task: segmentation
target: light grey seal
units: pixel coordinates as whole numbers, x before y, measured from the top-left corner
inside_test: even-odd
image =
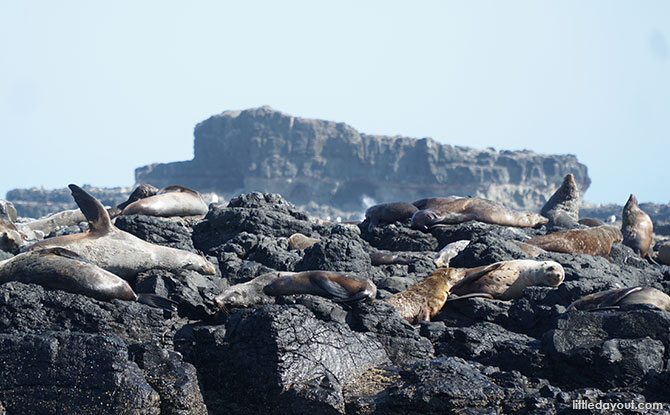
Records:
[[[579,227],[579,207],[581,203],[581,199],[580,192],[575,181],[573,173],[569,173],[565,177],[560,187],[558,188],[541,209],[540,214],[549,220],[547,226],[550,227],[574,228]]]
[[[136,200],[123,208],[121,215],[139,214],[143,215],[167,217],[174,216],[204,216],[208,211],[208,205],[204,200],[199,192],[182,186],[174,185],[161,189],[157,194]]]

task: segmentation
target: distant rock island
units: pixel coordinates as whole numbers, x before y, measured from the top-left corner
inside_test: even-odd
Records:
[[[513,208],[539,209],[561,183],[566,173],[573,173],[583,193],[590,184],[586,166],[578,162],[575,155],[542,155],[527,151],[497,151],[493,149],[478,149],[440,144],[430,138],[421,139],[370,135],[361,133],[344,123],[295,117],[265,106],[241,111],[227,111],[199,123],[195,128],[195,148],[193,160],[149,165],[135,169],[136,183],[150,183],[158,187],[177,183],[206,192],[214,192],[227,198],[251,191],[279,193],[294,204],[303,205],[313,202],[347,211],[361,211],[364,196],[376,202],[409,201],[425,197],[453,195],[478,196],[500,201]]]

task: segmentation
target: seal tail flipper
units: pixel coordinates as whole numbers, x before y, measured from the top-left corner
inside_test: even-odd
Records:
[[[471,298],[483,298],[494,299],[494,298],[491,294],[487,293],[468,293],[470,294],[460,295],[462,296],[457,296],[453,294],[449,295],[446,301],[447,302],[456,301]]]
[[[327,277],[319,275],[314,275],[316,276],[312,276],[313,282],[330,295],[331,295],[340,301],[352,301],[352,295],[341,285]]]
[[[155,294],[143,293],[139,293],[137,296],[137,302],[151,306],[157,308],[163,309],[167,311],[173,312],[177,311],[177,303],[169,299]]]
[[[649,250],[649,251],[644,258],[648,260],[651,263],[656,265],[660,265],[657,261],[653,259],[651,250]]]
[[[99,232],[106,233],[112,229],[111,219],[107,211],[99,201],[87,192],[78,186],[73,184],[68,185],[77,204],[89,223],[92,232]]]

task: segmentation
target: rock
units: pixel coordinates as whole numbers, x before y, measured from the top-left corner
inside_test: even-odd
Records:
[[[160,245],[188,251],[198,253],[193,244],[191,238],[192,230],[185,219],[179,218],[163,218],[154,216],[140,215],[124,215],[115,218],[115,226],[120,229],[148,242]]]
[[[365,250],[363,246],[359,241],[340,237],[333,237],[329,238],[324,238],[319,242],[305,250],[304,256],[301,261],[296,264],[295,271],[321,270],[353,273],[361,277],[369,277],[372,273],[372,267],[369,254]]]
[[[159,395],[149,385],[145,379],[143,373],[135,363],[129,360],[126,345],[118,338],[92,334],[47,331],[33,334],[0,334],[0,369],[3,375],[0,381],[0,399],[11,414],[61,414],[68,413],[157,415],[161,413]]]
[[[395,224],[384,226],[379,226],[368,231],[366,226],[361,225],[361,237],[368,242],[374,247],[378,249],[396,251],[436,251],[438,246],[438,240],[431,235],[420,231],[411,229],[405,226],[399,226]]]

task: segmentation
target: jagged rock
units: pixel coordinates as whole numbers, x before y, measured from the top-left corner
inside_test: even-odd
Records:
[[[171,347],[178,320],[161,310],[135,302],[116,300],[110,302],[100,301],[84,296],[56,290],[49,291],[37,285],[11,282],[0,285],[0,332],[13,334],[49,330],[65,330],[119,337],[129,343],[157,341],[166,347]]]
[[[500,201],[513,208],[539,208],[553,192],[566,174],[572,172],[584,192],[590,183],[585,166],[579,163],[573,155],[547,156],[525,151],[496,151],[492,149],[479,150],[440,144],[429,138],[418,139],[362,135],[346,124],[293,117],[265,107],[240,111],[226,111],[196,125],[194,159],[190,161],[145,166],[137,169],[135,174],[137,183],[152,183],[160,187],[177,183],[203,191],[213,191],[228,197],[251,191],[272,191],[281,193],[294,203],[306,204],[311,201],[347,210],[359,210],[364,196],[381,202],[408,201],[439,195],[473,195]]]
[[[116,218],[114,223],[116,227],[148,242],[156,244],[198,253],[193,244],[191,238],[192,230],[185,220],[180,218],[175,220],[153,216],[141,215],[124,215]]]
[[[301,261],[296,264],[295,271],[320,270],[344,272],[350,272],[362,277],[368,277],[372,272],[372,267],[369,254],[365,250],[363,246],[359,241],[340,237],[323,238],[320,242],[319,242],[305,250],[304,256]]]
[[[147,383],[142,372],[136,364],[129,360],[126,345],[118,338],[91,334],[64,332],[44,332],[32,334],[0,334],[0,369],[3,374],[0,380],[0,399],[11,414],[111,414],[157,415],[161,413],[159,395]]]
[[[438,247],[438,240],[430,234],[426,234],[420,231],[411,229],[408,227],[393,224],[389,225],[376,227],[368,231],[366,226],[361,225],[361,237],[373,246],[378,249],[394,251],[436,251]]]
[[[200,391],[196,369],[191,364],[184,362],[182,356],[177,352],[163,349],[158,343],[144,343],[131,346],[130,353],[132,360],[137,363],[140,368],[144,370],[147,382],[160,395],[160,415],[207,415],[208,413]]]

